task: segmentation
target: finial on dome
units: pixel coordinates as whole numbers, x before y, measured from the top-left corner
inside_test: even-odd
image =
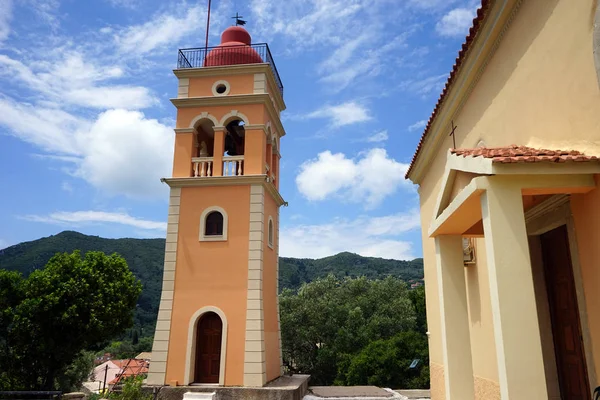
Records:
[[[231,18],[236,20],[236,26],[241,26],[245,25],[247,21],[246,21],[241,18],[245,18],[243,16],[239,16],[239,15],[236,11],[236,15]]]

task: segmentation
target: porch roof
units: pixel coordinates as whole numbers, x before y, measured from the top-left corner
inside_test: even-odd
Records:
[[[449,149],[451,154],[464,157],[480,157],[492,160],[493,163],[519,163],[542,162],[553,162],[560,163],[572,161],[575,162],[581,162],[598,161],[598,156],[589,156],[575,150],[557,150],[537,149],[525,146],[511,145],[506,147]]]
[[[433,219],[429,228],[430,237],[446,234],[463,234],[477,236],[482,234],[480,196],[493,187],[518,188],[522,195],[543,195],[585,193],[597,187],[594,175],[600,175],[600,158],[596,156],[588,156],[577,151],[547,150],[513,145],[496,148],[450,149],[447,156],[446,169],[436,204]],[[461,172],[466,172],[474,175],[468,183],[451,199],[451,194],[456,176]]]

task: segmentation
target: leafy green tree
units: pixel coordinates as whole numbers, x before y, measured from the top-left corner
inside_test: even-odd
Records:
[[[416,315],[417,332],[424,334],[427,332],[426,307],[425,292],[425,286],[421,286],[414,289],[409,292],[409,297],[415,309]]]
[[[402,332],[389,339],[383,339],[372,342],[350,360],[345,377],[342,382],[346,385],[371,385],[384,387],[411,389],[429,388],[428,346],[426,336],[416,332]],[[409,368],[414,359],[419,360],[415,368]]]
[[[133,324],[133,313],[142,285],[132,274],[123,258],[116,254],[108,256],[100,252],[88,252],[83,260],[78,250],[70,254],[56,254],[44,267],[31,273],[27,279],[3,271],[0,275],[0,304],[3,310],[0,343],[0,385],[5,389],[26,389],[31,390],[70,389],[71,383],[65,379],[70,367],[83,350],[92,348],[112,337],[122,333]]]
[[[111,400],[152,400],[153,398],[152,394],[144,392],[142,387],[144,378],[143,376],[134,376],[126,378],[123,382],[123,385],[120,391],[110,393],[109,398]]]
[[[285,361],[291,369],[297,372],[312,374],[311,383],[326,385],[343,382],[346,378],[346,369],[350,364],[353,356],[373,341],[380,339],[388,339],[400,332],[412,330],[416,327],[415,311],[408,294],[408,290],[405,283],[397,278],[389,277],[382,280],[369,280],[363,277],[354,279],[349,278],[339,279],[331,275],[301,286],[297,294],[289,289],[283,291],[280,297],[280,308],[283,350]]]

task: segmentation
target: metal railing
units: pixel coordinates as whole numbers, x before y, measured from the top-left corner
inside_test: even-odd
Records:
[[[198,68],[219,65],[252,64],[255,63],[269,63],[282,96],[283,94],[283,85],[269,48],[267,43],[259,43],[259,44],[232,46],[222,46],[180,49],[178,53],[177,69]]]
[[[57,391],[0,391],[0,399],[5,400],[28,400],[32,399],[39,400],[57,400],[61,398],[63,392]]]

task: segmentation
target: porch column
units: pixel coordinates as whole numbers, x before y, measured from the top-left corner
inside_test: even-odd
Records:
[[[463,258],[462,237],[458,235],[435,237],[436,251],[436,261],[440,307],[441,321],[442,349],[443,353],[446,400],[474,400],[474,387],[466,288]]]
[[[491,303],[498,367],[499,383],[502,400],[526,400],[547,398],[547,392],[535,296],[522,199],[521,188],[502,179],[489,178],[490,186],[481,196],[482,213],[486,248]]]

